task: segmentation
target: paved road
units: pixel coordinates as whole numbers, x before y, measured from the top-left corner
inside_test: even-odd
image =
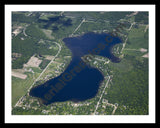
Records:
[[[71,35],[72,37],[74,33],[79,29],[83,22],[85,22],[85,19],[83,19],[76,29],[75,29]]]
[[[27,91],[27,93],[29,93],[31,88],[32,88],[35,83],[39,80],[42,75],[46,70],[49,66],[59,54],[61,50],[61,45],[56,42],[52,42],[58,45],[59,49],[57,53],[46,67],[41,73],[36,80],[35,80]],[[14,107],[18,106],[19,103],[22,102],[24,96],[22,96],[17,102]]]
[[[146,25],[144,32],[146,32],[149,27],[149,25]]]
[[[107,87],[110,80],[110,75],[108,79],[108,80],[104,88],[99,100],[97,103],[96,110],[95,108],[94,114],[95,114],[97,110],[102,97],[105,91],[106,87]]]
[[[48,65],[46,67],[41,73],[39,76],[30,87],[28,90],[28,92],[29,92],[31,88],[32,88],[36,81],[37,82],[39,80],[42,75],[46,70],[49,66],[54,60],[58,55],[60,53],[61,49],[60,43],[59,45],[57,42],[53,42],[56,43],[58,45],[59,49],[57,53],[52,59]]]

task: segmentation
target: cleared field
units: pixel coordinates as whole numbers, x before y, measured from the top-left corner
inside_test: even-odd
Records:
[[[145,32],[144,33],[145,26],[139,26],[139,28],[132,28],[130,32],[129,31],[128,40],[126,46],[126,48],[137,49],[142,48],[144,48],[140,50],[148,49],[148,35],[147,37],[148,33],[147,31]]]
[[[15,34],[16,37],[21,31],[22,27],[23,26],[18,26],[17,29],[16,29],[11,33]]]
[[[43,60],[41,60],[36,57],[32,56],[27,63],[27,64],[24,65],[24,67],[30,67],[28,66],[33,67],[39,67],[39,66],[42,61]]]
[[[13,72],[18,72],[23,74],[25,71],[24,69],[12,69]]]
[[[23,74],[18,72],[12,71],[12,76],[17,77],[21,79],[26,79],[27,77],[27,75]]]
[[[54,39],[56,38],[51,35],[52,33],[52,31],[50,30],[42,29],[42,30],[46,36],[50,39]]]
[[[147,52],[147,49],[141,48],[140,51],[143,52]]]
[[[47,55],[46,54],[45,59],[50,60],[51,60],[55,57],[53,56]]]
[[[141,57],[148,58],[149,56],[149,54],[148,53],[144,55]]]
[[[40,73],[34,73],[34,75],[31,73],[25,73],[28,77],[26,79],[22,79],[12,76],[12,106],[14,106],[19,99],[20,97],[25,95],[28,89],[36,78],[37,78]]]

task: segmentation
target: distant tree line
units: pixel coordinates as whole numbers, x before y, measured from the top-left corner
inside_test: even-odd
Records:
[[[148,12],[139,12],[135,17],[135,22],[140,22],[146,24],[148,24]]]
[[[37,13],[33,16],[26,16],[24,12],[24,14],[22,13],[12,13],[12,22],[16,22],[27,23],[31,23],[36,21],[39,16],[39,14]]]

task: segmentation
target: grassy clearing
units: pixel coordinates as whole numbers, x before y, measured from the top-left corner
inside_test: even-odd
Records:
[[[45,34],[47,37],[47,38],[51,39],[55,39],[53,35],[52,37],[52,31],[51,30],[43,29],[42,30]]]
[[[129,31],[128,40],[126,46],[127,48],[131,48],[133,49],[136,48],[134,49],[144,48],[148,49],[148,36],[146,36],[146,33],[148,35],[148,31],[144,32],[146,26],[139,26],[139,28],[132,28],[130,32]]]
[[[12,75],[12,106],[14,106],[19,99],[20,97],[24,96],[31,85],[37,77],[38,77],[39,73],[34,73],[34,75],[31,73],[24,73],[27,74],[28,77],[24,80],[23,80],[19,78],[13,77]]]
[[[110,62],[110,64],[109,64],[112,68],[112,69],[121,71],[122,72],[127,72],[133,69],[133,66],[131,60],[123,59],[122,58],[121,62],[117,63]]]

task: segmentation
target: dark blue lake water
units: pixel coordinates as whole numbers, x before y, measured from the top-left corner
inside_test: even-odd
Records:
[[[30,94],[31,96],[40,98],[42,100],[43,104],[47,105],[56,102],[71,101],[75,102],[82,101],[92,98],[97,94],[99,87],[104,78],[103,74],[97,69],[90,66],[85,63],[81,58],[83,56],[89,54],[94,54],[109,58],[111,61],[116,63],[120,61],[120,59],[113,55],[112,52],[112,47],[116,44],[121,43],[121,42],[120,38],[116,37],[112,37],[109,35],[105,33],[100,34],[92,33],[88,33],[78,37],[74,37],[64,38],[63,40],[66,46],[71,50],[72,54],[72,59],[70,63],[63,73],[57,77],[50,80],[41,85],[35,87],[31,89]],[[92,59],[92,56],[90,56],[90,59]],[[107,36],[107,41],[106,39]]]

